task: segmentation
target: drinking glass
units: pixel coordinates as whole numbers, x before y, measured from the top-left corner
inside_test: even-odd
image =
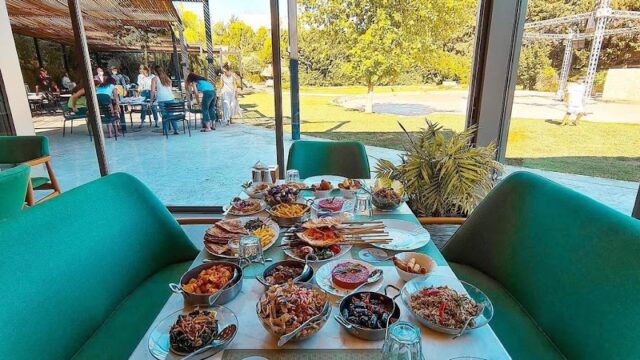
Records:
[[[369,194],[365,193],[358,193],[356,196],[354,208],[354,215],[359,216],[372,216],[372,207],[371,198]]]
[[[423,360],[420,329],[409,322],[399,321],[389,326],[383,347],[383,358],[387,360]]]
[[[243,235],[240,239],[238,251],[239,257],[241,261],[247,261],[250,263],[257,262],[264,263],[263,251],[260,240],[257,236],[253,235]]]
[[[287,170],[286,175],[286,182],[289,183],[299,183],[300,181],[300,175],[298,170],[294,169],[289,169],[291,170]]]

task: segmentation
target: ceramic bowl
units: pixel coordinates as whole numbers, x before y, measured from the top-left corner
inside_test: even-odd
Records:
[[[417,277],[426,277],[430,276],[437,267],[437,265],[434,260],[430,257],[426,255],[420,253],[412,252],[403,252],[394,256],[404,262],[408,262],[411,258],[415,258],[417,264],[418,264],[422,267],[427,269],[427,274],[418,274],[410,272],[405,271],[394,265],[395,268],[399,276],[403,281],[407,282]]]

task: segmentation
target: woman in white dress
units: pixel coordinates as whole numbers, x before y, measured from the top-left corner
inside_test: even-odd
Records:
[[[231,71],[228,63],[223,64],[223,73],[221,77],[222,87],[221,91],[223,119],[222,120],[228,124],[230,124],[233,117],[242,115],[237,98],[236,75]]]

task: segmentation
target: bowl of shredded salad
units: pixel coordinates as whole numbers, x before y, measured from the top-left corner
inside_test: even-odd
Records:
[[[417,277],[407,282],[401,292],[402,300],[415,318],[430,329],[447,334],[457,334],[464,329],[465,322],[470,321],[465,331],[474,329],[487,325],[493,316],[493,307],[491,301],[481,290],[466,282],[450,277],[438,275],[432,275],[428,277]]]
[[[315,335],[325,324],[331,313],[331,305],[328,296],[316,286],[310,284],[295,283],[291,280],[284,284],[271,286],[261,297],[256,306],[257,315],[265,329],[272,334],[278,337],[289,333],[314,316],[324,314],[320,319],[307,325],[292,341],[300,341]]]

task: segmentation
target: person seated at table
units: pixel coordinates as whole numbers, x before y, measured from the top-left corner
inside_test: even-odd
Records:
[[[126,86],[126,81],[123,75],[119,73],[119,69],[115,66],[112,66],[111,68],[111,72],[112,76],[116,81],[116,85],[119,85],[123,87],[124,89]]]
[[[159,106],[162,102],[173,101],[175,98],[172,89],[172,84],[171,80],[164,70],[158,65],[156,65],[153,71],[155,75],[152,80],[151,87],[151,96],[153,100],[153,106]],[[174,135],[179,135],[177,121],[178,120],[172,119],[169,122]],[[163,112],[163,123],[165,115]],[[170,130],[167,127],[167,132]]]
[[[140,96],[146,98],[142,105],[141,114],[141,122],[139,127],[142,127],[145,121],[146,116],[148,107],[147,102],[151,97],[151,85],[154,75],[149,73],[149,68],[146,66],[142,66],[142,77],[138,77],[139,82],[138,85],[138,89]],[[158,127],[158,115],[156,106],[151,106],[151,110],[155,124],[155,127]]]
[[[65,72],[62,78],[61,83],[63,89],[72,93],[73,93],[72,89],[76,88],[77,84],[71,80],[69,75],[68,72]]]
[[[187,77],[185,83],[185,87],[188,92],[194,91],[194,95],[196,104],[201,104],[202,122],[202,132],[210,132],[211,130],[215,130],[215,123],[217,118],[216,111],[216,95],[215,86],[208,81],[203,77],[194,73],[190,73]],[[203,93],[202,103],[200,103],[199,95],[199,91]]]
[[[96,91],[96,95],[105,94],[109,96],[111,100],[111,111],[113,116],[119,117],[119,111],[114,110],[119,108],[119,96],[117,95],[116,82],[114,78],[109,74],[104,74],[104,81],[97,86]],[[118,131],[118,127],[114,124],[106,124],[109,132],[108,138],[112,138],[112,128],[114,129],[117,135],[120,135]]]
[[[80,115],[85,115],[87,112],[87,107],[86,103],[85,90],[82,85],[76,85],[71,91],[72,96],[69,99],[67,104],[69,109],[74,113]],[[97,87],[99,84],[97,80],[94,80],[94,85]]]
[[[96,74],[93,79],[99,81],[99,83],[103,83],[105,78],[105,74],[102,68],[98,67],[97,69],[96,67]]]

